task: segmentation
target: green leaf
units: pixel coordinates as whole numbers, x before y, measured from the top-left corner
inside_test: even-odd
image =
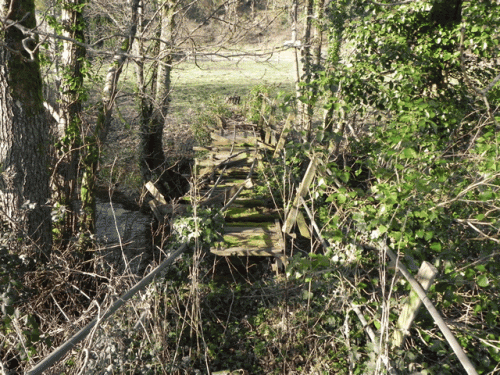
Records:
[[[486,275],[481,275],[477,278],[477,282],[478,286],[483,287],[483,288],[488,286],[489,285],[489,281]]]
[[[485,265],[476,265],[474,268],[479,271],[482,272],[486,272],[486,268]]]
[[[428,241],[433,238],[434,234],[433,232],[429,231],[425,232],[425,234],[424,238],[427,242]]]
[[[337,195],[337,199],[338,203],[343,204],[346,202],[347,198],[345,194],[339,193]]]
[[[435,251],[440,252],[442,249],[442,247],[440,243],[439,242],[435,242],[431,244],[430,248]]]
[[[412,148],[411,147],[403,150],[403,158],[408,159],[412,159],[417,157],[417,155],[416,151]]]

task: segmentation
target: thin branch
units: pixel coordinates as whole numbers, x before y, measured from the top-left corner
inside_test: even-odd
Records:
[[[466,81],[472,88],[481,98],[484,102],[489,116],[498,128],[500,125],[494,116],[492,111],[488,100],[486,95],[500,79],[500,74],[496,77],[490,83],[485,89],[481,90],[474,85],[470,80],[467,74],[465,69],[464,52],[464,44],[465,24],[462,24],[461,30],[459,51],[460,49],[460,66],[464,77]]]
[[[398,269],[408,281],[413,289],[418,295],[442,333],[455,354],[467,373],[470,375],[477,375],[475,368],[465,353],[455,337],[438,311],[428,297],[426,293],[421,286],[408,271],[406,267],[400,262],[398,262],[398,258],[394,251],[382,241],[378,245],[382,248],[396,265]]]
[[[380,6],[394,6],[405,5],[415,3],[419,1],[411,0],[407,0],[409,1],[405,1],[393,3],[380,3],[372,1],[371,2],[372,4]]]

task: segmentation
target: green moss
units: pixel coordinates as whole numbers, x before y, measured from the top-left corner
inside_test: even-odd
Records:
[[[253,208],[256,207],[264,207],[268,204],[265,198],[256,198],[248,197],[250,198],[238,199],[237,202],[232,206],[235,207]]]
[[[243,246],[244,247],[246,246],[250,248],[260,248],[265,247],[272,246],[273,242],[271,236],[267,233],[253,235],[247,238],[242,239],[241,237],[230,235],[224,235],[224,243],[227,248]]]
[[[275,225],[275,223],[267,222],[228,222],[230,223],[226,223],[226,228],[237,227],[260,227],[269,230],[273,229]]]
[[[229,219],[236,220],[261,221],[273,221],[279,217],[278,213],[274,211],[264,208],[258,208],[236,207],[232,207],[228,209],[226,218]]]

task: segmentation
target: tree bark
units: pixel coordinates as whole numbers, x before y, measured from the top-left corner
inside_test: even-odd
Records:
[[[131,4],[131,19],[128,33],[122,41],[121,46],[116,52],[110,67],[108,70],[104,85],[101,105],[96,125],[93,134],[87,137],[86,142],[84,156],[82,159],[83,172],[80,192],[82,205],[82,215],[80,219],[80,228],[83,236],[81,239],[86,241],[86,235],[95,233],[96,207],[95,193],[97,168],[100,158],[100,145],[104,144],[112,119],[112,111],[117,91],[117,85],[128,54],[132,47],[135,37],[137,29],[137,16],[139,0],[133,0]]]
[[[64,39],[62,43],[62,50],[61,63],[63,72],[60,90],[60,105],[58,131],[60,137],[59,144],[59,149],[61,156],[56,165],[60,167],[55,172],[62,176],[62,183],[59,202],[67,208],[62,237],[68,237],[77,232],[77,211],[75,207],[71,207],[72,202],[76,202],[78,198],[77,190],[79,157],[83,131],[82,126],[82,101],[85,94],[83,85],[84,79],[83,72],[86,52],[85,48]],[[84,31],[85,22],[83,16],[83,6],[86,0],[66,0],[62,2],[61,21],[63,28],[62,36],[84,42]]]
[[[313,108],[312,105],[312,87],[310,86],[312,78],[312,56],[311,52],[312,42],[312,26],[314,6],[314,0],[307,0],[306,3],[305,13],[306,18],[303,42],[303,46],[301,51],[302,63],[302,81],[306,86],[301,89],[302,97],[307,101],[301,105],[303,105],[303,116],[302,121],[303,125],[303,129],[306,133],[306,138],[308,142],[311,136]]]
[[[171,169],[167,169],[167,163],[163,149],[163,136],[164,126],[169,108],[171,85],[171,75],[173,59],[172,54],[174,43],[174,35],[176,27],[175,16],[179,2],[175,0],[168,0],[162,5],[161,14],[160,44],[158,51],[158,64],[154,97],[154,104],[148,101],[145,94],[143,73],[139,71],[137,76],[139,89],[142,119],[140,149],[140,166],[142,177],[145,182],[152,180],[163,195],[170,198],[179,197],[186,192],[188,184],[186,179]]]
[[[49,136],[49,126],[43,105],[42,82],[37,54],[32,50],[37,42],[36,34],[25,35],[8,21],[19,21],[21,25],[30,29],[36,27],[34,4],[34,0],[0,0],[0,15],[7,21],[1,25],[8,27],[0,31],[0,193],[0,219],[11,227],[28,247],[36,251],[36,258],[48,260],[52,243],[50,207],[48,203],[50,197],[48,164]]]

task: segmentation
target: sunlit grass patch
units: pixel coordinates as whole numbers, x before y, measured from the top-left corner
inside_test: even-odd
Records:
[[[243,97],[248,94],[251,88],[257,85],[266,85],[276,87],[277,90],[291,90],[293,81],[291,60],[280,59],[267,62],[223,60],[215,61],[185,62],[175,67],[172,74],[172,93],[171,114],[184,120],[188,120],[190,110],[198,113],[205,108],[211,97],[223,97],[237,95]]]

